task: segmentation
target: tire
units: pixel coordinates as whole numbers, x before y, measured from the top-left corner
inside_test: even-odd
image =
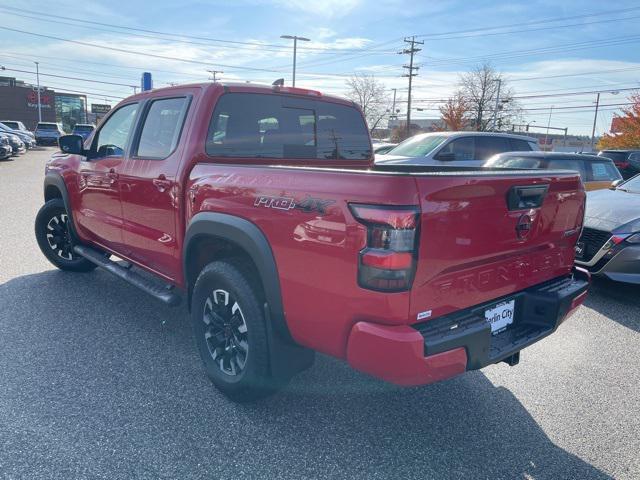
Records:
[[[73,252],[73,239],[68,224],[69,218],[62,199],[52,199],[45,203],[36,216],[35,227],[35,233],[38,244],[43,254],[53,265],[62,270],[80,272],[88,272],[93,270],[98,266]]]
[[[247,402],[265,397],[275,392],[283,384],[274,380],[270,374],[268,341],[263,310],[258,288],[252,285],[240,262],[228,261],[217,261],[209,264],[202,270],[197,279],[192,296],[191,318],[195,341],[207,374],[216,387],[231,400],[238,402]]]

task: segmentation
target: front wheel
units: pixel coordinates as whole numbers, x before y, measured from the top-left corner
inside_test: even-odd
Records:
[[[240,402],[255,400],[273,393],[279,386],[270,374],[267,335],[258,289],[250,284],[249,275],[244,273],[239,263],[216,261],[206,266],[199,275],[193,291],[191,315],[195,340],[207,374],[218,389],[232,400]]]
[[[35,233],[38,244],[42,252],[49,261],[58,268],[62,270],[81,272],[87,272],[96,268],[95,264],[80,256],[73,251],[73,239],[69,224],[70,220],[62,199],[53,199],[46,202],[38,212],[35,223]]]

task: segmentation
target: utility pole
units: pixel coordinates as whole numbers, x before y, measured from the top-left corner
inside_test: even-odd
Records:
[[[410,44],[410,48],[403,49],[399,54],[406,54],[410,55],[410,60],[409,65],[403,65],[403,68],[408,70],[408,73],[402,75],[409,78],[407,108],[407,135],[410,136],[411,132],[411,107],[412,85],[412,78],[418,75],[417,71],[420,67],[414,66],[414,54],[422,50],[420,48],[416,48],[415,45],[424,45],[424,41],[420,42],[415,40],[415,35],[410,38],[405,38],[403,42]]]
[[[38,121],[42,123],[41,106],[41,94],[40,90],[39,73],[39,62],[35,61],[37,62],[34,62],[36,66],[37,84],[37,91],[38,113]]]
[[[223,71],[213,70],[207,70],[212,76],[212,80],[215,84],[216,80],[216,74],[220,74],[224,73]]]
[[[279,38],[286,39],[291,39],[294,41],[293,46],[293,69],[292,82],[292,86],[295,87],[296,77],[296,64],[297,48],[297,44],[298,40],[303,41],[310,41],[310,39],[308,38],[292,35],[283,35]]]
[[[591,138],[590,146],[590,150],[593,150],[595,134],[596,126],[598,111],[599,107],[600,93],[597,93],[595,112]]]
[[[501,80],[500,78],[492,80],[498,83],[496,98],[496,104],[495,104],[493,121],[492,130],[496,132],[496,127],[498,116],[500,98]]]
[[[397,88],[393,88],[393,100],[391,113],[391,117],[392,119],[395,115],[396,98]]]

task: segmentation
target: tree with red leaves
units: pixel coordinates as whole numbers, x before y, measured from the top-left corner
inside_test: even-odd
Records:
[[[597,145],[598,150],[609,149],[633,149],[640,148],[640,94],[635,93],[629,99],[632,104],[630,107],[623,109],[623,115],[618,116],[616,121],[617,133],[606,134],[601,138]]]

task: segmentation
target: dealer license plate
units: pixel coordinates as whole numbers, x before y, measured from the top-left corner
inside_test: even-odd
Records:
[[[575,249],[576,257],[580,259],[584,256],[585,249],[585,245],[584,242],[577,242],[576,246],[575,244]]]
[[[497,334],[505,330],[514,321],[515,307],[515,299],[500,303],[491,308],[485,310],[485,319],[490,323],[492,334]]]

